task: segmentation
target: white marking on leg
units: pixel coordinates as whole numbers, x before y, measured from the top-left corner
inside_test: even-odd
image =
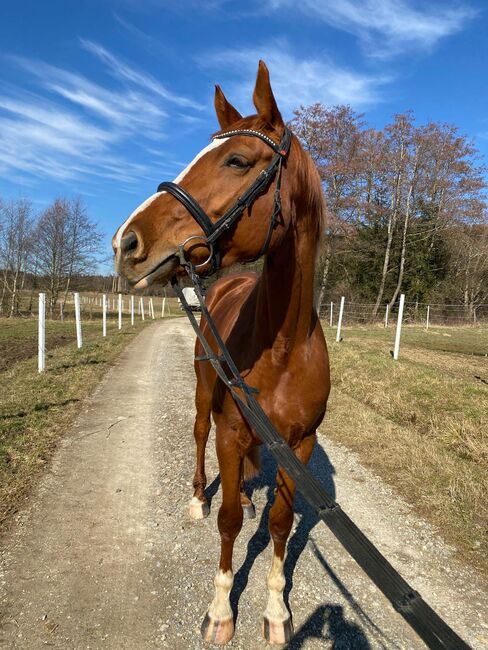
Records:
[[[223,572],[222,570],[219,570],[214,580],[215,590],[215,596],[209,608],[208,613],[212,619],[220,621],[233,618],[233,614],[230,604],[230,594],[233,584],[233,575],[232,571]]]
[[[194,519],[202,519],[208,516],[209,512],[210,512],[208,503],[206,501],[202,501],[195,496],[193,496],[190,502],[189,507],[189,512],[190,516]]]
[[[134,218],[138,214],[144,210],[160,196],[166,192],[156,192],[147,199],[137,208],[133,212],[119,228],[116,234],[114,241],[115,247],[119,249],[122,236],[129,224]],[[213,141],[198,153],[195,157],[181,173],[174,179],[173,183],[179,183],[196,163],[202,157],[211,150],[219,146],[228,140],[228,138],[224,138]]]
[[[284,559],[282,560],[273,553],[271,567],[267,577],[268,597],[267,606],[264,615],[269,621],[282,622],[289,618],[289,613],[284,603],[283,594],[286,582],[284,574]]]

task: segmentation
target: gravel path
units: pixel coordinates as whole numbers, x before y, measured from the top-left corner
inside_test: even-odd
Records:
[[[26,649],[36,648],[140,650],[155,648],[183,650],[203,647],[197,631],[211,597],[219,543],[216,520],[220,497],[215,453],[210,442],[208,457],[209,492],[213,500],[209,519],[193,522],[186,513],[193,471],[193,332],[183,319],[162,321],[144,330],[125,352],[91,398],[59,450],[50,471],[4,541],[0,577],[0,647]],[[355,456],[322,437],[311,462],[313,471],[325,481],[343,507],[409,581],[474,648],[488,648],[488,603],[477,575],[455,563],[451,551],[392,490],[359,464]],[[296,635],[289,648],[375,649],[380,648],[413,650],[425,647],[353,562],[322,524],[318,524],[304,503],[298,500],[286,569]],[[271,552],[266,526],[267,502],[273,490],[274,462],[265,455],[262,476],[256,483],[254,499],[259,517],[246,522],[236,544],[233,601],[238,613],[236,635],[228,647],[250,650],[268,647],[260,637],[261,615],[265,605],[265,579]]]

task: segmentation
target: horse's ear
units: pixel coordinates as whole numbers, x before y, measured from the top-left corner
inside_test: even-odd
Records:
[[[268,69],[264,61],[260,60],[259,63],[256,83],[253,95],[253,102],[259,115],[265,119],[268,123],[275,127],[280,127],[284,125],[283,120],[274,97],[271,87]]]
[[[219,85],[215,85],[215,95],[214,102],[217,118],[220,125],[221,129],[226,129],[242,118],[241,114],[228,102]]]

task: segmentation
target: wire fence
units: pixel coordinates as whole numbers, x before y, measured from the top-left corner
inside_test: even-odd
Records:
[[[45,319],[62,321],[69,320],[75,320],[76,314],[75,296],[79,295],[80,311],[84,321],[102,319],[104,310],[104,299],[107,318],[117,318],[120,310],[123,316],[130,313],[132,300],[136,315],[141,315],[141,311],[147,317],[151,309],[155,312],[155,316],[160,315],[170,315],[176,313],[178,305],[176,298],[163,296],[131,296],[130,294],[114,293],[78,292],[71,292],[56,301],[56,305],[50,305],[49,294],[45,294]],[[24,318],[37,318],[38,312],[38,293],[25,292],[20,296],[19,309],[11,316]],[[0,312],[0,320],[10,318],[10,310],[6,309]],[[119,299],[122,303],[119,310]]]
[[[488,326],[488,304],[480,304],[473,307],[468,307],[458,304],[410,303],[404,302],[403,323],[422,326],[427,328],[431,326]],[[398,312],[398,301],[391,310],[387,305],[381,305],[374,316],[374,303],[358,303],[345,300],[343,310],[342,327],[359,325],[382,324],[386,327],[395,324]],[[320,318],[332,325],[337,324],[339,315],[340,301],[322,303],[319,312]]]

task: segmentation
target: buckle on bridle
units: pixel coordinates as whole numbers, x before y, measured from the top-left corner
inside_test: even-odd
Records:
[[[205,266],[211,262],[214,256],[214,251],[212,243],[208,241],[206,237],[202,235],[192,235],[186,239],[180,244],[178,245],[180,261],[183,263],[189,261],[186,256],[185,245],[190,241],[196,239],[202,241],[204,245],[208,248],[209,252],[209,256],[204,262],[197,264],[192,264],[195,269],[201,268]]]

